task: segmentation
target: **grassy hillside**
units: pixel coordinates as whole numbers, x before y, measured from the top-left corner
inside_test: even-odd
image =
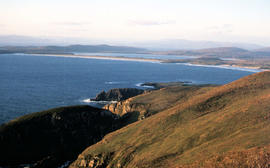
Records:
[[[67,161],[74,160],[78,154],[82,152],[87,147],[101,140],[104,135],[119,128],[116,119],[115,121],[116,116],[109,112],[101,109],[81,105],[81,106],[62,107],[40,112],[29,114],[18,118],[0,126],[0,166],[15,167],[21,164],[31,164],[36,167],[41,168],[51,168],[58,167]]]
[[[138,120],[151,116],[159,112],[172,107],[178,103],[182,102],[186,100],[191,96],[195,94],[202,94],[215,86],[209,85],[186,85],[182,83],[175,83],[166,83],[154,84],[158,87],[166,87],[161,89],[148,92],[141,95],[130,98],[124,101],[104,106],[104,109],[108,110],[115,114],[122,116],[123,123],[131,123]]]
[[[269,158],[270,130],[270,72],[256,73],[226,85],[210,89],[202,88],[197,90],[187,97],[181,98],[167,109],[163,109],[158,113],[141,121],[136,122],[127,126],[104,137],[103,140],[87,148],[70,167],[119,167],[125,167],[132,168],[139,167],[143,168],[152,167],[236,167],[269,167],[270,157]]]

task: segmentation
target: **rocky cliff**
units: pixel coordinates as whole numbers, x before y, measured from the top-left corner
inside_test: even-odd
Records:
[[[136,96],[145,92],[143,91],[145,90],[133,88],[115,88],[117,89],[112,89],[107,92],[103,91],[98,94],[95,99],[92,100],[99,101],[120,101],[128,99],[128,98]]]
[[[132,117],[134,121],[141,120],[148,116],[149,109],[151,106],[151,104],[143,103],[139,103],[133,102],[133,98],[131,98],[124,101],[119,101],[121,102],[109,104],[104,106],[103,109],[105,109],[109,111],[122,117],[131,119]],[[136,118],[133,118],[134,116]],[[132,113],[134,114],[131,114]]]
[[[12,166],[16,167],[21,164],[31,164],[31,167],[44,167],[49,168],[57,167],[67,161],[71,161],[84,149],[88,146],[100,141],[104,135],[118,128],[117,120],[117,116],[108,111],[87,106],[74,106],[72,107],[63,107],[41,112],[30,114],[11,121],[9,123],[1,125],[0,130],[0,166]]]

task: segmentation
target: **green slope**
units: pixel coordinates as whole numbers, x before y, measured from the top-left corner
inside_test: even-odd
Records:
[[[58,167],[67,161],[74,160],[78,154],[82,152],[85,148],[101,140],[104,135],[119,128],[117,123],[116,116],[107,111],[88,106],[73,106],[56,108],[40,112],[29,114],[18,118],[0,126],[0,166],[15,167],[21,164],[31,164],[37,167],[51,168]]]
[[[183,100],[181,99],[171,107],[141,121],[136,122],[127,126],[104,137],[103,140],[87,148],[70,167],[128,167],[132,168],[139,167],[181,167],[196,164],[196,167],[207,167],[205,163],[211,163],[215,166],[217,162],[221,162],[225,159],[210,159],[219,156],[226,156],[232,153],[238,153],[231,156],[236,158],[246,151],[253,150],[254,147],[264,147],[266,154],[262,156],[258,154],[254,153],[254,157],[260,158],[265,161],[264,156],[268,156],[269,152],[270,136],[270,72],[256,73],[226,85],[209,89],[201,88]],[[246,162],[251,158],[246,156],[247,160],[243,159],[239,161],[238,167],[245,165],[251,167],[253,162]],[[265,162],[259,160],[255,165],[265,167],[270,161],[267,157]],[[220,163],[220,167],[227,167]]]

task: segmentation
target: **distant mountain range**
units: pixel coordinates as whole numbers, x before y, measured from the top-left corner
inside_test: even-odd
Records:
[[[147,53],[152,54],[175,55],[195,56],[199,57],[226,58],[249,59],[268,59],[269,61],[270,56],[270,52],[269,48],[263,48],[255,50],[248,50],[240,48],[234,47],[224,47],[212,48],[193,50],[182,50],[160,51],[152,51],[142,48],[122,46],[98,45],[70,45],[66,46],[12,46],[0,47],[0,54],[9,53],[17,53],[40,54],[72,54],[77,52],[80,53],[93,53],[97,52],[118,53]]]
[[[176,50],[160,52],[153,52],[156,53],[162,54],[177,55],[195,56],[206,57],[211,57],[226,58],[230,58],[249,59],[255,59],[270,58],[270,49],[268,52],[267,48],[265,48],[254,50],[248,50],[240,48],[234,47],[219,47],[217,48],[210,48],[194,50]]]
[[[137,44],[126,43],[125,45],[109,45],[105,44],[99,45],[79,45],[79,42],[75,45],[63,45],[66,43],[61,43],[60,41],[56,42],[54,40],[46,39],[40,39],[31,37],[23,36],[0,36],[0,53],[28,53],[51,54],[71,54],[77,52],[102,52],[125,53],[153,53],[158,54],[181,55],[191,56],[208,57],[228,58],[251,59],[261,59],[270,58],[270,47],[259,46],[255,44],[241,43],[228,43],[216,42],[198,41],[178,40],[158,41],[148,42]],[[55,45],[48,45],[50,44],[57,44]]]
[[[104,41],[91,39],[81,38],[65,38],[61,37],[55,38],[50,38],[46,37],[44,38],[25,36],[10,35],[8,36],[0,36],[0,46],[42,46],[55,45],[59,46],[77,44],[81,44],[85,45],[104,44],[122,46],[132,46],[140,48],[146,48],[150,50],[163,50],[161,51],[169,50],[198,49],[208,48],[227,47],[236,47],[251,50],[260,49],[266,47],[260,45],[249,43],[236,43],[226,42],[204,41],[195,41],[180,39],[174,39],[160,40],[150,41],[138,42],[126,41],[118,42],[120,41],[102,40]]]
[[[270,47],[264,47],[266,48],[261,48],[256,50],[256,51],[265,52],[270,52]]]
[[[128,47],[124,46],[120,46],[100,45],[70,45],[68,46],[14,46],[0,47],[0,53],[28,53],[51,54],[71,54],[75,52],[118,52],[129,53],[146,52],[147,50],[142,48]]]
[[[228,47],[234,47],[241,48],[249,50],[259,49],[265,47],[260,45],[249,43],[238,43],[226,42],[206,41],[195,41],[180,39],[171,39],[169,40],[150,41],[146,42],[138,43],[131,44],[132,46],[141,47],[147,48],[153,50],[189,50],[200,49],[209,48]]]
[[[54,40],[46,38],[39,38],[27,36],[26,36],[9,35],[5,36],[0,36],[0,46],[36,46],[53,45],[58,45],[62,44]],[[65,44],[64,41],[63,44]]]

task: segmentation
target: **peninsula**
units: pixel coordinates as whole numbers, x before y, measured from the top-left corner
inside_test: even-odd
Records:
[[[141,168],[162,167],[175,168],[173,167],[186,168],[197,167],[201,168],[250,167],[269,167],[270,157],[270,121],[269,107],[270,95],[270,72],[266,71],[250,75],[223,86],[201,85],[171,85],[107,105],[102,109],[85,106],[62,107],[25,115],[0,126],[0,166],[5,167],[56,168],[60,167],[79,168],[87,167],[92,168],[127,168],[136,167]]]

